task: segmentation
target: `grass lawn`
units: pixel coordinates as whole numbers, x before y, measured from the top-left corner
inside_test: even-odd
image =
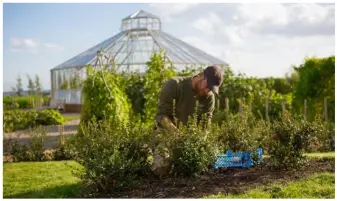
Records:
[[[309,157],[310,158],[334,158],[335,156],[335,152],[327,152],[323,153],[305,153],[304,155]],[[263,155],[264,158],[268,158],[270,156],[268,155]]]
[[[72,174],[72,169],[69,165],[77,167],[81,166],[73,161],[54,161],[50,162],[32,162],[10,163],[5,163],[3,166],[3,198],[56,198],[73,197],[80,191],[79,179]]]
[[[75,115],[62,115],[67,123],[67,121],[70,121],[80,119],[80,115],[79,114],[77,115],[73,114]]]
[[[308,153],[303,155],[305,155],[311,158],[334,158],[335,156],[335,152],[328,152],[324,153]]]
[[[290,182],[286,184],[274,184],[270,186],[266,187],[260,187],[256,189],[249,190],[246,194],[234,195],[228,195],[226,196],[222,194],[215,195],[211,195],[204,198],[335,198],[335,175],[332,173],[318,173],[306,179],[300,180],[301,181]]]

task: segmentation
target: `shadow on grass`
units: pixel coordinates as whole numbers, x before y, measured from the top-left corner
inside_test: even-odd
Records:
[[[83,191],[83,189],[80,184],[67,184],[69,185],[65,185],[52,188],[45,188],[41,190],[37,191],[31,191],[17,194],[11,195],[8,196],[4,195],[4,198],[80,198]]]

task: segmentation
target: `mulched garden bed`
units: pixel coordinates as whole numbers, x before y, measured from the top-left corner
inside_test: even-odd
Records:
[[[326,159],[320,159],[310,160],[309,164],[296,171],[272,171],[267,165],[269,161],[265,160],[264,165],[245,169],[239,168],[225,169],[215,170],[210,173],[206,173],[197,177],[191,178],[172,178],[150,179],[143,180],[137,185],[132,188],[117,191],[113,194],[105,195],[81,195],[86,198],[93,197],[118,198],[202,198],[209,195],[221,193],[224,194],[238,194],[243,193],[252,188],[263,185],[267,185],[273,183],[284,183],[305,178],[315,173],[324,172],[335,172],[335,165],[334,158],[330,159]]]

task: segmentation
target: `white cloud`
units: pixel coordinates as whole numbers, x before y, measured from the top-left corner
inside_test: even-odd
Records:
[[[38,53],[38,51],[42,49],[39,48],[45,48],[49,50],[62,50],[65,48],[61,46],[56,44],[47,42],[45,43],[39,43],[37,40],[29,38],[25,38],[13,37],[11,39],[10,50],[13,52],[23,52]]]
[[[229,63],[235,72],[243,72],[250,76],[264,77],[269,76],[279,77],[288,72],[291,66],[300,64],[306,56],[317,56],[321,57],[328,56],[335,54],[335,9],[333,4],[328,5],[316,4],[277,4],[205,4],[191,8],[188,12],[180,13],[179,18],[173,19],[173,23],[180,23],[180,19],[194,19],[189,22],[191,27],[195,29],[195,33],[178,36],[183,40]]]
[[[50,43],[44,43],[44,45],[47,49],[54,50],[62,50],[65,48],[61,46],[56,44]]]
[[[194,7],[198,5],[198,3],[181,3],[177,4],[173,3],[169,3],[165,4],[160,3],[158,4],[150,4],[150,8],[151,7],[159,14],[161,18],[169,22],[171,22],[173,18],[178,16],[189,10],[193,9]]]
[[[25,38],[12,37],[11,40],[11,51],[16,52],[21,51],[25,51],[36,52],[36,48],[38,47],[38,43],[33,39]]]
[[[267,20],[271,23],[273,24],[282,25],[286,24],[288,21],[288,17],[286,8],[280,4],[276,4],[272,3],[274,4],[246,4],[240,5],[239,9],[239,16],[244,20],[245,20],[248,25],[255,25]]]

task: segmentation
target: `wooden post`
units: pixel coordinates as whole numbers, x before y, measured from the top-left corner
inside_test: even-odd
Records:
[[[243,113],[242,99],[240,99],[239,102],[239,112],[241,116]]]
[[[249,108],[250,112],[253,112],[252,103],[253,100],[250,100],[249,103]]]
[[[228,120],[229,112],[229,100],[226,96],[225,101],[225,105],[226,111],[225,109],[226,115],[226,120]]]
[[[60,144],[63,145],[65,141],[64,130],[64,125],[58,125],[58,130],[60,137]]]
[[[217,102],[217,110],[219,113],[220,109],[220,97],[217,97],[219,98],[215,98],[217,99],[216,104]]]
[[[283,99],[282,102],[282,115],[283,117],[286,109],[285,106],[285,99]]]
[[[307,99],[305,99],[304,102],[304,119],[307,120]]]
[[[324,113],[325,121],[328,121],[328,112],[327,101],[327,97],[325,97],[324,100]]]
[[[267,121],[269,121],[269,113],[268,115],[269,111],[269,101],[270,100],[266,99],[265,104],[265,116]]]

